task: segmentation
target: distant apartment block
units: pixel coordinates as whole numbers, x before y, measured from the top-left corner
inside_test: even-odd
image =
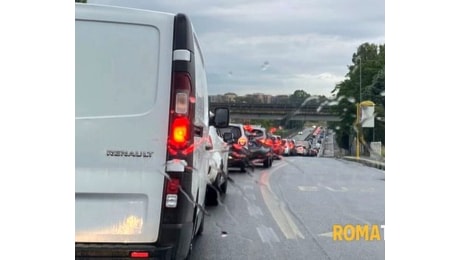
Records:
[[[238,96],[237,94],[233,93],[227,93],[223,95],[210,95],[209,98],[209,102],[214,103],[221,103],[219,102],[228,103],[240,102],[243,103],[259,103],[268,104],[272,103],[272,101],[274,97],[271,95],[267,95],[262,93],[248,94],[244,96]]]
[[[284,104],[289,103],[289,95],[277,95],[272,98],[272,103],[279,104]]]

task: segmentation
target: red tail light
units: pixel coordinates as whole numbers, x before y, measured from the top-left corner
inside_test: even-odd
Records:
[[[172,144],[173,145],[177,147],[181,147],[185,146],[185,145],[189,139],[189,132],[190,122],[188,118],[186,117],[178,117],[174,119],[171,130]]]
[[[265,139],[265,144],[266,144],[270,146],[274,145],[273,144],[273,141],[272,140],[268,138],[269,139]]]
[[[176,178],[172,178],[167,181],[166,188],[166,192],[165,207],[168,208],[175,208],[177,207],[178,199],[178,195],[180,188],[180,180]]]
[[[172,82],[171,112],[171,121],[169,139],[170,151],[171,154],[174,154],[174,150],[185,149],[191,137],[190,120],[189,118],[190,106],[191,79],[189,74],[185,72],[174,72]]]
[[[133,258],[148,258],[149,256],[149,252],[141,251],[134,251],[130,253],[130,257]]]
[[[167,186],[166,190],[167,194],[178,194],[179,190],[180,182],[180,180],[175,178],[171,178],[171,179],[167,181]]]
[[[243,127],[246,131],[250,131],[249,132],[253,130],[252,126],[250,125],[244,125]]]

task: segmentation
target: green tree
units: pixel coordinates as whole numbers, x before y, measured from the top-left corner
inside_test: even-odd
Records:
[[[311,96],[311,95],[307,93],[303,90],[295,90],[293,94],[289,96],[289,103],[294,104],[302,104],[304,101],[306,99]]]
[[[380,45],[365,43],[358,47],[357,52],[352,54],[352,65],[348,66],[349,71],[346,75],[346,79],[336,85],[332,93],[335,93],[335,97],[336,105],[331,109],[341,118],[340,122],[331,123],[330,127],[335,128],[337,135],[337,141],[342,148],[349,149],[350,140],[353,136],[360,135],[367,141],[373,140],[375,134],[375,140],[385,142],[384,136],[385,86],[385,45]],[[359,125],[356,125],[356,115],[357,103],[365,100],[372,100],[376,105],[375,110],[376,114],[376,118],[383,118],[383,120],[376,120],[375,129],[367,129],[358,133],[356,129],[360,129]]]

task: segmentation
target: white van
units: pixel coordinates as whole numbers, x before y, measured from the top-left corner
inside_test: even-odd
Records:
[[[215,118],[210,122],[209,118],[206,76],[203,58],[191,23],[187,16],[182,14],[170,14],[145,10],[85,4],[76,4],[75,45],[76,106],[75,115],[75,239],[76,259],[100,258],[117,259],[144,257],[150,259],[183,259],[189,254],[193,238],[202,231],[204,216],[204,203],[209,165],[208,153],[205,147],[210,123],[216,127],[227,127],[229,118],[228,109],[219,108],[214,111]]]

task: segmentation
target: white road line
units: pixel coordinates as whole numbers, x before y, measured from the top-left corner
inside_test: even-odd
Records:
[[[271,242],[279,243],[280,241],[280,240],[272,228],[266,227],[262,225],[256,228],[259,236],[261,239],[263,243],[267,243],[271,245]]]
[[[264,215],[260,207],[253,205],[247,205],[247,207],[249,214],[250,215],[254,217],[260,216],[264,216]]]
[[[349,190],[345,187],[341,187],[341,189],[335,189],[328,186],[324,186],[324,188],[330,191],[335,192],[346,192]]]
[[[301,191],[318,191],[319,189],[318,187],[314,186],[298,186],[298,189]]]
[[[328,237],[332,237],[333,236],[333,232],[328,232],[326,233],[318,234],[318,236]]]
[[[317,186],[321,187],[333,192],[347,192],[348,190],[348,188],[342,186],[340,189],[335,189],[331,187],[323,185],[320,183],[318,183]]]
[[[253,190],[254,188],[252,184],[251,185],[247,184],[243,185],[242,184],[242,189],[245,190]]]

